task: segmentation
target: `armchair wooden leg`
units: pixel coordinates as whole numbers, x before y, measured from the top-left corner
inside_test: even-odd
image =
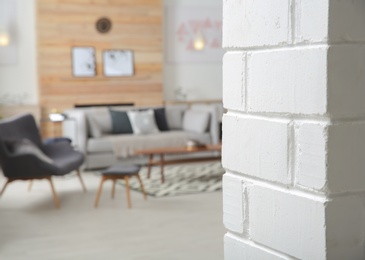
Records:
[[[113,182],[112,186],[113,184],[112,189],[112,199],[114,199],[115,195],[116,181],[116,179],[111,180],[113,181]]]
[[[29,182],[28,189],[29,193],[31,191],[33,183],[33,180],[30,180]]]
[[[95,205],[94,205],[96,209],[98,206],[99,201],[102,191],[102,187],[105,180],[106,180],[104,176],[102,176],[99,186],[95,202]]]
[[[83,189],[84,192],[87,192],[86,187],[84,183],[79,169],[77,171],[77,175],[81,183],[81,185]]]
[[[50,177],[45,178],[49,181],[51,188],[53,196],[54,202],[57,208],[60,208],[59,201],[56,193],[54,187],[51,177]]]
[[[136,176],[140,184],[141,190],[143,194],[144,200],[147,200],[147,196],[145,191],[144,188],[142,181],[138,173]]]
[[[130,189],[129,184],[129,177],[127,176],[124,177],[125,181],[126,193],[127,197],[128,207],[129,208],[133,207],[131,205],[131,203]]]
[[[2,196],[7,186],[11,181],[7,180],[2,189],[0,194],[0,198]]]

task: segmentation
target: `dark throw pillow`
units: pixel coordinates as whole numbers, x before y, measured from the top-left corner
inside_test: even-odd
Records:
[[[132,134],[133,132],[131,124],[128,116],[126,112],[125,111],[121,111],[109,110],[111,116],[112,122],[112,133],[117,134]]]
[[[158,109],[154,109],[154,114],[156,123],[160,131],[168,131],[169,129],[169,127],[166,119],[165,108],[156,108]]]

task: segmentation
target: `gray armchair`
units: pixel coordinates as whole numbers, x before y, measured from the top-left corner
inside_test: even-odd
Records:
[[[0,163],[3,173],[7,180],[0,193],[1,197],[8,184],[16,180],[28,180],[32,181],[36,179],[47,179],[51,186],[54,201],[57,208],[59,207],[59,202],[52,181],[52,176],[62,176],[76,170],[83,189],[86,191],[79,169],[84,160],[83,154],[73,149],[69,142],[60,142],[47,144],[43,144],[33,116],[29,114],[26,114],[0,121]]]

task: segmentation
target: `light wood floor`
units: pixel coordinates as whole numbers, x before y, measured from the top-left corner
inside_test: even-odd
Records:
[[[106,182],[98,209],[93,208],[99,178],[91,173],[84,173],[83,176],[88,189],[88,193],[83,193],[79,182],[75,175],[64,178],[56,178],[54,184],[60,200],[61,208],[57,210],[53,203],[50,187],[46,181],[35,181],[31,193],[27,191],[28,183],[20,181],[10,184],[0,201],[0,259],[12,260],[69,259],[89,259],[158,260],[193,259],[206,260],[223,259],[223,239],[224,229],[222,223],[222,197],[220,192],[164,198],[150,198],[146,202],[140,193],[131,191],[133,209],[128,209],[124,187],[117,186],[115,201],[111,199],[111,182]],[[0,176],[0,184],[4,184],[4,178]]]

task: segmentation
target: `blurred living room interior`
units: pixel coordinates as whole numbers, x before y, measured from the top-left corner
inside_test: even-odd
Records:
[[[15,162],[7,163],[0,178],[1,193],[0,208],[0,259],[223,259],[222,176],[224,172],[220,162],[222,103],[222,0],[0,0],[0,139],[13,139],[2,144],[2,149],[20,153],[18,162],[5,152],[0,152],[2,159],[9,158]],[[20,159],[24,153],[36,157],[37,163]],[[52,169],[45,175],[40,173],[45,169]],[[33,119],[39,132],[33,128]],[[22,118],[25,113],[32,116]]]
[[[365,29],[365,0],[224,0],[0,0],[0,153],[0,259],[217,259],[365,259],[365,138]]]

